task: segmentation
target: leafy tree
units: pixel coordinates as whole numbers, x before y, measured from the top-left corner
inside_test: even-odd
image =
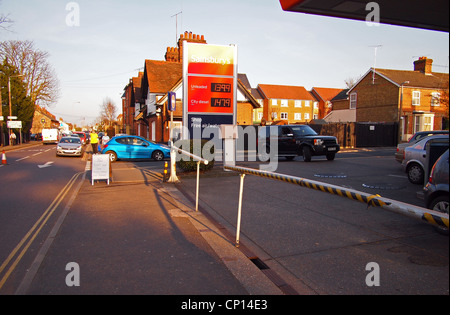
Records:
[[[5,122],[7,116],[17,116],[17,120],[22,122],[22,132],[28,133],[31,128],[35,109],[34,104],[29,96],[27,96],[26,84],[23,82],[21,77],[18,77],[20,74],[16,68],[5,61],[0,65],[0,88],[2,104],[2,114],[5,118]],[[11,114],[9,110],[9,99],[8,80],[10,77],[11,97]],[[5,132],[7,131],[5,123],[3,126]]]

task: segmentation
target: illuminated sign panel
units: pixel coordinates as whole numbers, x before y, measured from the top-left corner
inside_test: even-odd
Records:
[[[187,109],[189,113],[197,112],[198,113],[222,113],[233,114],[233,101],[234,97],[233,82],[233,78],[202,77],[194,76],[190,76],[188,79],[188,107]],[[227,99],[226,106],[219,106],[220,102],[226,102],[219,99]]]
[[[237,103],[236,99],[237,83],[237,47],[191,43],[185,42],[183,46],[183,91],[184,95],[183,100],[183,125],[188,127],[191,136],[193,136],[193,130],[199,128],[202,132],[205,127],[217,128],[222,124],[236,124],[236,111]],[[183,138],[187,139],[188,135],[183,135]]]

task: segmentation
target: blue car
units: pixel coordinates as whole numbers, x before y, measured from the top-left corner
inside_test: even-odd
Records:
[[[159,161],[170,157],[170,147],[150,141],[140,136],[123,135],[121,136],[117,136],[108,141],[101,153],[110,155],[110,161],[114,162],[120,159],[152,159]]]

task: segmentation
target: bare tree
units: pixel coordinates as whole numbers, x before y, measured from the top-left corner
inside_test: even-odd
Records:
[[[17,41],[11,40],[9,41],[0,42],[0,60],[5,60],[17,68],[20,73],[24,75],[24,80],[27,85],[27,94],[36,105],[44,106],[48,106],[57,101],[59,97],[59,82],[55,73],[48,61],[49,53],[35,49],[33,41]]]
[[[117,109],[115,104],[110,97],[106,97],[103,101],[102,105],[100,105],[100,118],[101,122],[105,125],[110,126],[115,122],[116,118],[116,113]]]
[[[13,21],[9,18],[9,14],[6,14],[0,13],[0,30],[3,30],[10,31],[10,26],[12,25]]]
[[[350,89],[359,79],[358,77],[352,78],[350,77],[344,80],[344,81],[346,85],[346,87]]]

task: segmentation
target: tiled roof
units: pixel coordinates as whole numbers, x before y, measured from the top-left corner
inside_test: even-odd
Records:
[[[138,77],[134,77],[132,78],[135,100],[140,103],[142,96],[141,88],[142,82],[143,72],[139,72],[139,73]]]
[[[262,95],[269,99],[283,99],[304,100],[311,100],[315,101],[315,98],[302,86],[273,85],[259,84],[258,88]]]
[[[348,94],[349,89],[343,89],[345,90],[341,90],[341,92],[336,95],[332,100],[333,101],[343,100],[347,100],[349,98],[347,92]]]
[[[395,83],[400,86],[404,81],[409,81],[409,83],[403,86],[429,88],[443,88],[445,83],[449,81],[449,74],[432,72],[429,76],[421,72],[417,71],[389,70],[391,69],[376,69],[376,73],[382,75],[386,77]]]
[[[164,94],[168,92],[182,76],[182,64],[178,63],[162,61],[150,60],[145,60],[145,65],[146,75],[148,82],[148,86],[143,90],[147,91],[150,88],[151,93],[159,93]]]
[[[344,89],[331,88],[313,87],[313,91],[315,91],[322,100],[326,102],[331,100],[343,90]]]

